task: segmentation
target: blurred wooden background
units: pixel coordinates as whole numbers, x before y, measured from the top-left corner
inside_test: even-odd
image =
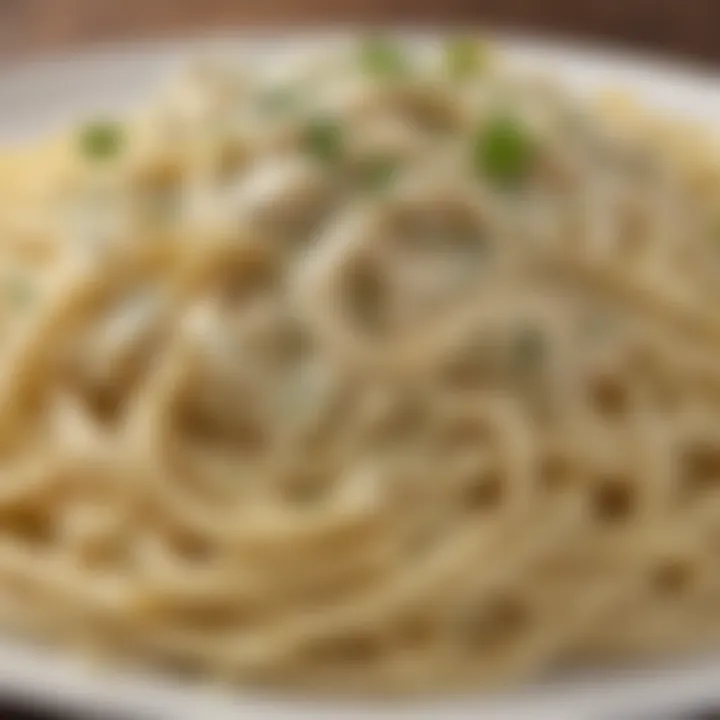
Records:
[[[230,30],[249,26],[310,25],[331,22],[347,23],[480,24],[486,23],[605,41],[713,61],[720,61],[720,0],[0,0],[0,55],[16,55],[92,42],[152,36],[184,35],[205,28]]]

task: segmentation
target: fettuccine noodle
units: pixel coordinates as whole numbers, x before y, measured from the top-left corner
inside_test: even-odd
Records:
[[[36,147],[7,149],[0,160],[0,622],[9,631],[138,665],[159,666],[232,682],[357,692],[416,692],[517,682],[562,664],[676,653],[720,642],[720,314],[720,224],[715,197],[720,166],[711,137],[640,111],[594,106],[464,40],[423,62],[397,46],[379,44],[279,76],[224,66],[197,67],[137,117],[75,129]]]

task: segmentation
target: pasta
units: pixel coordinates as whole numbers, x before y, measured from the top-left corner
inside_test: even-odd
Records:
[[[712,138],[634,107],[594,104],[497,56],[478,43],[461,38],[426,59],[379,39],[282,75],[214,64],[195,68],[141,113],[124,120],[93,122],[32,148],[6,149],[0,157],[0,618],[4,630],[123,662],[241,683],[329,692],[414,693],[515,683],[569,663],[603,662],[701,649],[720,642],[720,368],[718,163]]]

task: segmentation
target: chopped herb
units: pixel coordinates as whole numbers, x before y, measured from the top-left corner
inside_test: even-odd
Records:
[[[514,341],[513,348],[513,353],[518,365],[524,369],[532,369],[538,366],[542,362],[545,352],[545,342],[542,334],[537,328],[527,327],[519,331]]]
[[[465,79],[474,76],[483,66],[486,56],[485,47],[477,41],[469,38],[458,38],[448,42],[445,47],[445,62],[450,75],[454,78],[459,79]]]
[[[122,128],[119,124],[108,121],[97,121],[87,125],[81,130],[79,138],[80,148],[85,156],[92,159],[105,160],[116,156],[122,148],[124,137]]]
[[[343,150],[343,128],[338,122],[328,119],[317,119],[307,124],[302,137],[302,142],[305,152],[325,162],[331,162],[339,159]]]
[[[387,188],[397,173],[398,167],[397,161],[389,157],[383,156],[373,158],[365,162],[360,170],[361,180],[364,187],[373,190],[381,190]]]
[[[517,120],[507,116],[498,116],[482,126],[476,136],[473,149],[473,161],[476,173],[497,185],[512,185],[522,180],[527,172],[534,153],[531,139],[522,124]]]
[[[406,59],[397,45],[387,38],[383,37],[374,37],[365,41],[361,48],[361,64],[364,70],[372,75],[387,76],[396,76],[404,74],[407,69]]]

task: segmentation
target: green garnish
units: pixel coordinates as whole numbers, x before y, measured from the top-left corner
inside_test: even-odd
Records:
[[[407,70],[407,62],[399,47],[386,37],[374,37],[365,41],[361,48],[361,67],[370,74],[382,76],[395,76],[404,74]]]
[[[364,187],[371,190],[381,190],[387,188],[397,173],[398,167],[398,163],[395,159],[388,157],[381,156],[367,160],[363,165],[360,172],[361,182]]]
[[[475,75],[483,66],[486,56],[486,51],[484,46],[478,41],[468,38],[458,38],[447,42],[445,46],[445,62],[450,75],[454,78],[459,79],[466,79]]]
[[[338,160],[342,154],[344,145],[343,128],[338,122],[330,119],[315,119],[305,127],[302,138],[302,144],[305,151],[314,157],[325,162],[332,162]]]
[[[82,128],[79,138],[80,148],[84,156],[91,159],[104,160],[113,158],[119,153],[123,146],[124,138],[122,127],[117,123],[109,121],[95,121]]]
[[[497,185],[514,185],[523,179],[529,169],[534,152],[533,144],[526,130],[521,122],[508,116],[498,116],[483,125],[477,133],[473,149],[473,162],[476,173]]]

